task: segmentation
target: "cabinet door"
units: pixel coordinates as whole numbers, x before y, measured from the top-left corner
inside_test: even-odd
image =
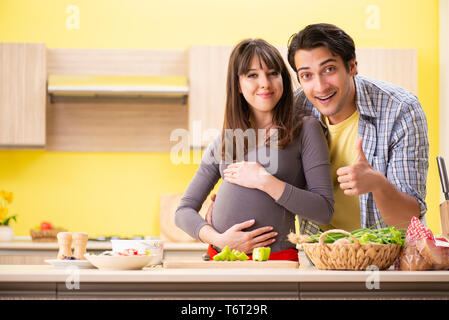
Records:
[[[189,130],[191,146],[196,148],[207,145],[213,139],[215,135],[221,132],[223,123],[225,107],[226,93],[226,82],[228,62],[232,47],[228,46],[191,46],[189,52]]]
[[[46,132],[45,127],[46,85],[46,49],[45,44],[13,43],[0,43],[0,148],[17,147],[43,147],[45,143]]]

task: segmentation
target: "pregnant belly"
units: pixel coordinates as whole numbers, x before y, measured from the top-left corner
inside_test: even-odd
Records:
[[[223,181],[217,193],[213,209],[212,220],[214,228],[221,233],[225,231],[234,225],[249,220],[254,219],[256,224],[245,230],[251,230],[265,226],[273,226],[277,232],[279,226],[286,223],[283,208],[279,205],[266,193],[256,189],[251,189],[243,187]]]

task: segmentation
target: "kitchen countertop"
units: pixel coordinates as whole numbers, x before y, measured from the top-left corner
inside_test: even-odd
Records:
[[[391,299],[410,298],[425,299],[430,298],[449,299],[449,271],[324,271],[311,267],[301,267],[294,269],[165,269],[161,266],[130,271],[106,271],[95,269],[57,269],[50,265],[0,265],[0,297],[17,298],[31,297],[52,299],[65,298],[77,299],[114,297],[149,298],[157,299],[161,298],[208,299],[238,298],[301,299],[332,298],[377,299],[382,298]],[[70,281],[76,280],[79,286],[76,290],[70,287]]]
[[[233,281],[256,282],[352,282],[366,281],[368,275],[373,275],[373,271],[345,271],[319,270],[314,267],[300,267],[296,269],[200,269],[191,268],[166,269],[161,266],[143,268],[142,270],[110,271],[96,269],[78,269],[81,282],[132,282],[136,281],[143,282],[225,282]],[[0,282],[23,281],[41,282],[46,281],[65,281],[67,277],[67,270],[56,268],[50,265],[0,265]],[[386,271],[377,271],[380,282],[445,282],[449,284],[449,271],[402,271],[388,270]]]
[[[58,250],[58,242],[34,242],[30,240],[14,240],[10,242],[0,242],[0,250]],[[180,243],[168,242],[164,242],[164,250],[178,250],[201,251],[205,251],[208,245],[204,243],[196,242],[186,242]],[[107,241],[88,241],[86,250],[111,250],[112,248],[111,242]]]

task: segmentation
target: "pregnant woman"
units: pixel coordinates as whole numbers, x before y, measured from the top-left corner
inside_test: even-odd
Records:
[[[287,240],[288,233],[295,230],[295,216],[322,224],[328,224],[333,215],[333,196],[328,147],[320,125],[314,118],[306,116],[294,108],[291,78],[286,66],[278,50],[262,39],[246,39],[236,45],[231,54],[228,67],[226,104],[224,121],[222,133],[206,149],[198,169],[181,200],[175,216],[175,224],[194,238],[209,244],[208,252],[212,257],[226,245],[233,249],[249,253],[256,247],[271,246],[270,259],[298,261],[296,246]],[[203,203],[220,178],[224,179],[217,193],[213,209],[212,224],[207,223],[198,213]]]

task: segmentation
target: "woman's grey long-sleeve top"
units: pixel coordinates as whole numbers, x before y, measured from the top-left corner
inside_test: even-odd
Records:
[[[262,146],[247,153],[244,159],[256,159],[268,172],[287,184],[279,200],[275,200],[261,190],[243,187],[223,180],[216,197],[213,209],[212,220],[212,225],[218,232],[222,233],[234,225],[255,218],[255,224],[247,231],[266,226],[273,226],[278,235],[275,242],[270,246],[273,252],[296,247],[287,240],[288,233],[295,230],[295,215],[324,225],[331,221],[333,214],[333,188],[331,178],[329,154],[327,143],[320,125],[313,117],[305,117],[303,123],[300,134],[284,149],[276,149],[277,157],[272,157],[273,148]],[[224,177],[223,171],[229,165],[218,156],[221,145],[221,137],[219,136],[208,147],[204,154],[198,169],[181,200],[175,216],[175,224],[195,239],[199,239],[199,230],[208,223],[198,213],[207,197],[220,178]],[[268,163],[263,163],[258,156],[263,151],[270,155]]]

